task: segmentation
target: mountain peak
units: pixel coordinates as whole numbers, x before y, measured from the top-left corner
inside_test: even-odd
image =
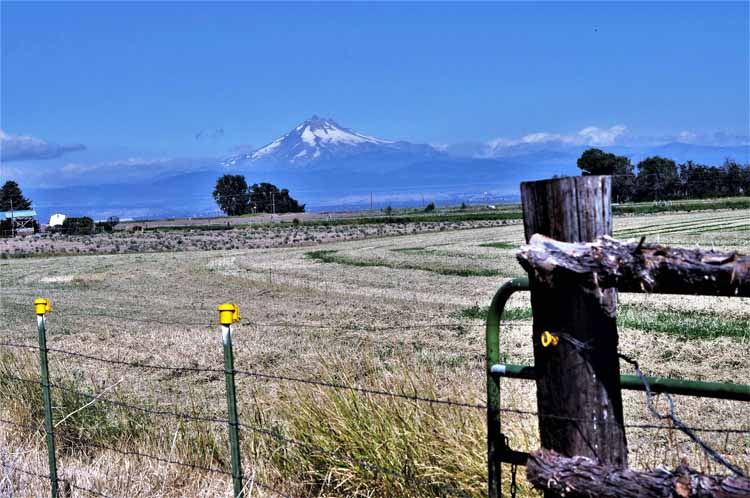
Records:
[[[414,146],[404,142],[395,142],[381,139],[359,133],[353,130],[342,126],[332,119],[315,115],[299,124],[291,131],[249,154],[244,154],[232,157],[225,161],[224,165],[234,165],[241,161],[255,162],[259,161],[299,165],[326,159],[340,159],[362,154],[371,154],[381,152],[403,151]],[[415,146],[419,147],[426,147],[434,152],[429,146]]]
[[[321,117],[314,113],[309,119],[305,120],[302,124],[316,125],[327,124],[325,123],[336,125],[338,126],[333,119]]]

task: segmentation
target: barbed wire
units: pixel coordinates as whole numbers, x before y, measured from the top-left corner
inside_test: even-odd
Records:
[[[95,496],[99,496],[103,498],[112,498],[111,496],[86,487],[80,486],[71,481],[70,479],[58,477],[57,482],[65,484],[72,488],[82,491]],[[39,479],[50,480],[50,476],[37,473],[12,465],[7,465],[4,461],[0,461],[0,465],[14,472],[19,472]]]
[[[486,409],[486,405],[446,399],[430,398],[382,390],[379,390],[313,380],[247,371],[235,370],[238,374],[265,376],[282,380],[302,383],[337,389],[343,389],[370,394],[433,404],[453,406],[461,408]],[[173,411],[144,407],[102,397],[98,394],[88,393],[56,384],[50,383],[49,387],[67,391],[97,401],[154,415],[167,416],[180,419],[216,423],[228,424],[230,420],[220,418],[199,416]],[[579,423],[593,423],[590,419],[572,417],[550,414],[541,414],[536,411],[511,408],[500,408],[499,412]],[[697,432],[728,434],[750,434],[750,429],[736,428],[724,428],[690,427]],[[660,430],[673,428],[662,425],[642,423],[627,423],[621,425],[625,428]],[[41,385],[39,381],[22,378],[0,373],[0,378],[7,378],[27,383]],[[599,425],[604,424],[620,425],[617,421],[598,421]],[[167,367],[182,371],[183,367]],[[219,373],[225,371],[216,369]]]
[[[346,455],[282,435],[277,431],[240,422],[238,426],[247,430],[270,437],[282,442],[325,453],[334,458],[347,460],[366,469],[386,474],[434,488],[442,489],[461,496],[468,496],[464,492],[443,484],[423,480]],[[169,416],[187,420],[227,424],[230,420],[213,417],[198,416],[172,411],[148,408],[101,397],[102,393],[97,394],[87,393],[51,383],[50,388],[65,390],[96,401],[160,416]],[[184,466],[203,471],[231,475],[231,473],[220,469],[167,459],[161,457],[140,452],[119,449],[89,440],[87,446],[116,452],[125,455],[147,458],[169,464]],[[376,390],[371,390],[340,384],[322,383],[326,387],[348,389],[375,394],[388,395],[417,401],[442,402],[447,400],[438,400]],[[626,427],[634,427],[656,429],[670,429],[665,426],[645,424],[625,424]],[[537,412],[506,408],[501,412],[540,416]],[[321,385],[320,382],[282,376],[273,376],[285,380]],[[590,422],[590,420],[567,417],[544,415],[549,418],[579,422]],[[40,382],[6,375],[1,376],[34,384],[40,384]],[[29,429],[38,430],[32,427],[5,420],[0,421],[8,424]],[[735,432],[750,433],[750,430],[720,429],[723,433]],[[257,481],[254,481],[258,485],[283,496],[287,496]],[[482,405],[460,403],[463,407],[486,408]],[[237,371],[237,373],[258,374],[258,372]]]
[[[727,468],[735,474],[741,477],[747,477],[747,475],[737,466],[728,461],[719,453],[700,438],[681,420],[676,415],[674,401],[669,393],[665,393],[669,406],[669,413],[665,415],[658,412],[654,406],[650,386],[646,378],[641,371],[637,361],[623,354],[617,354],[620,358],[634,366],[637,375],[645,387],[646,393],[646,401],[649,411],[657,418],[670,420],[674,426],[685,434],[694,442],[703,449],[704,452],[715,461]]]
[[[292,382],[344,390],[434,404],[477,409],[486,409],[486,405],[448,399],[431,398],[415,395],[349,385],[277,374],[238,369],[234,369],[234,373],[251,377]],[[99,362],[110,363],[133,368],[173,371],[177,372],[190,371],[201,373],[226,373],[224,369],[201,367],[153,365],[136,362],[128,362],[117,360],[111,360],[54,348],[47,348],[51,352],[56,352]],[[509,408],[500,408],[501,412],[581,423],[591,422],[587,419],[548,414],[540,414],[535,411],[524,410]],[[100,400],[105,402],[161,415],[170,414],[179,418],[189,418],[191,415],[172,412],[155,411],[151,409],[105,399]],[[737,434],[750,433],[749,429],[731,428],[716,428],[694,427],[692,429],[698,432],[708,432],[728,434]],[[665,429],[665,426],[652,424],[622,424],[627,428],[650,429]],[[561,338],[572,343],[581,348],[588,349],[590,345],[573,339],[569,334],[560,333]],[[38,346],[26,344],[17,344],[2,342],[0,346],[7,346],[31,349],[38,349]],[[70,390],[86,397],[92,398],[99,396],[74,390],[62,386],[50,384],[50,386],[65,390]],[[38,383],[34,381],[6,375],[0,375],[0,377],[13,378],[20,381]],[[225,419],[206,419],[202,421],[227,423]],[[612,424],[618,424],[615,420]]]
[[[519,415],[534,416],[541,418],[548,419],[579,423],[593,423],[592,419],[586,419],[550,414],[541,414],[536,411],[507,408],[499,408],[498,411],[505,413],[510,413]],[[598,421],[596,425],[614,425],[621,426],[625,428],[657,430],[671,430],[675,428],[669,426],[644,423],[626,423],[620,424],[615,421]],[[691,429],[697,432],[701,432],[723,434],[750,434],[750,429],[734,428],[718,428],[696,427],[691,427]]]
[[[29,471],[25,469],[12,465],[7,464],[4,460],[0,460],[0,465],[5,468],[9,469],[13,471],[17,471],[23,474],[29,475],[40,479],[49,480],[51,476],[41,474],[34,472]]]
[[[453,328],[471,326],[483,328],[484,324],[473,323],[469,320],[458,319],[454,322],[441,321],[435,322],[421,322],[383,326],[366,326],[346,324],[332,324],[284,321],[273,322],[255,321],[245,318],[245,322],[248,326],[257,327],[282,328],[286,327],[359,331],[371,332],[375,331],[412,330],[440,327]],[[136,318],[129,316],[98,312],[94,313],[86,313],[66,310],[61,313],[58,309],[54,309],[53,313],[62,318],[69,316],[93,318],[109,318],[118,319],[124,322],[150,323],[162,325],[173,325],[210,327],[219,326],[213,321],[191,321],[167,320],[152,318]],[[29,308],[31,314],[32,303],[25,303],[11,302],[10,304]]]
[[[95,490],[88,488],[80,486],[68,479],[58,479],[58,480],[66,483],[72,488],[77,490],[82,491],[91,495],[98,496],[102,498],[112,498],[111,496]]]
[[[269,437],[288,444],[293,444],[304,448],[326,453],[334,458],[343,459],[367,469],[434,488],[438,488],[451,491],[454,495],[470,498],[465,492],[444,484],[428,481],[404,474],[381,466],[332,451],[322,447],[303,442],[284,436],[276,431],[266,428],[259,427],[244,423],[238,422],[238,426],[249,431]],[[135,456],[141,458],[145,458],[169,464],[182,466],[198,470],[232,476],[231,472],[216,468],[167,459],[158,456],[130,450],[123,450],[88,440],[84,445],[91,447],[114,452],[127,456]],[[254,479],[254,484],[280,495],[286,497],[283,493],[265,484]],[[0,422],[7,422],[13,425],[21,425],[11,422],[0,419]],[[226,424],[229,420],[220,420]],[[41,476],[47,479],[48,476]]]
[[[232,472],[217,468],[175,460],[166,459],[158,456],[131,450],[125,450],[89,440],[84,441],[81,446],[96,448],[102,450],[111,451],[126,456],[135,456],[140,458],[144,458],[172,465],[181,466],[210,473],[232,476]]]
[[[243,370],[234,370],[237,374],[267,379],[287,381],[336,389],[341,389],[370,394],[427,403],[469,408],[486,409],[486,405],[446,399],[437,399],[402,393],[397,393],[385,390],[373,389],[349,385],[302,378]]]
[[[0,342],[0,346],[17,348],[26,349],[34,349],[38,351],[39,347],[38,345],[22,343]]]
[[[675,406],[671,394],[664,393],[669,406],[669,414],[664,415],[658,412],[654,406],[650,385],[640,369],[639,363],[634,359],[622,353],[618,353],[617,356],[633,366],[637,375],[645,387],[647,408],[656,418],[664,420],[670,420],[673,426],[687,435],[690,439],[701,447],[706,454],[714,460],[727,468],[737,475],[743,477],[747,477],[745,473],[738,467],[724,459],[723,456],[697,436],[694,429],[688,426],[677,417],[675,413]],[[597,340],[594,338],[587,341],[582,341],[565,331],[559,331],[554,334],[569,344],[576,350],[583,353],[589,353],[594,351],[593,343]],[[624,423],[622,427],[628,427]]]
[[[167,416],[183,420],[197,421],[202,422],[228,424],[229,420],[216,417],[211,417],[199,415],[194,415],[175,411],[165,410],[158,408],[150,408],[107,398],[102,396],[103,392],[96,394],[89,393],[57,384],[53,383],[49,383],[50,388],[68,392],[95,401],[118,407],[142,412],[150,415]]]
[[[38,427],[31,425],[18,423],[16,422],[4,419],[0,419],[0,423],[13,426],[22,429],[24,429],[29,432],[35,432],[45,428],[42,426]]]
[[[466,493],[446,485],[427,481],[382,467],[375,464],[340,454],[322,447],[303,442],[284,436],[273,430],[239,422],[238,427],[288,443],[319,451],[324,452],[336,458],[342,458],[368,469],[428,486],[452,490],[457,496],[470,497]],[[91,399],[141,411],[151,414],[162,415],[169,415],[179,418],[190,420],[216,422],[228,424],[230,420],[224,419],[202,417],[160,410],[156,410],[111,400],[72,389],[62,387],[58,385],[50,384],[50,387],[66,390]],[[159,457],[138,452],[119,450],[109,446],[98,443],[90,442],[89,446],[117,452],[126,455],[130,455],[157,460],[166,463],[185,466],[200,470],[231,475],[231,473],[223,470],[182,462],[169,460]],[[16,379],[37,384],[37,382],[16,378]],[[256,481],[259,486],[268,488],[268,487]]]
[[[175,460],[167,459],[159,456],[132,450],[125,450],[87,439],[84,441],[76,441],[79,445],[117,453],[124,456],[133,456],[147,459],[171,465],[175,465],[210,473],[214,473],[228,476],[232,476],[232,472],[217,468]],[[42,426],[38,428],[33,426],[18,423],[0,418],[1,423],[36,432],[41,430],[46,433],[46,429]],[[258,486],[285,497],[288,496],[281,492],[255,479],[254,478],[253,483]],[[48,476],[43,477],[48,478]]]
[[[288,381],[337,389],[344,389],[363,393],[403,399],[414,401],[468,408],[486,409],[486,405],[446,399],[437,399],[402,393],[397,393],[389,391],[315,380],[246,370],[234,369],[235,374],[275,380]],[[48,352],[60,353],[89,360],[120,365],[135,368],[172,371],[180,372],[187,371],[197,372],[226,373],[224,369],[197,367],[174,367],[159,365],[150,365],[137,362],[128,362],[117,360],[111,360],[55,348],[47,348]],[[7,346],[31,349],[39,349],[31,345],[2,342],[0,346]],[[60,388],[65,389],[61,386],[54,386]]]
[[[300,441],[283,435],[276,431],[239,422],[238,426],[244,429],[263,435],[270,437],[284,443],[302,447],[325,453],[334,458],[346,460],[359,466],[375,472],[386,474],[423,485],[431,487],[435,487],[449,491],[458,496],[470,498],[468,494],[451,486],[439,483],[430,482],[416,477],[407,475],[369,462],[346,455],[341,454],[333,450],[329,450],[320,446]]]

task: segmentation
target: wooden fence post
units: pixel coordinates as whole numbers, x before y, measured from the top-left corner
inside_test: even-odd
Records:
[[[541,446],[567,456],[581,455],[596,459],[601,463],[623,468],[627,466],[627,447],[623,424],[622,401],[619,378],[618,337],[614,312],[617,298],[615,289],[603,289],[601,298],[577,288],[545,288],[535,281],[535,274],[529,274],[533,315],[533,338]],[[612,234],[611,200],[611,178],[607,176],[583,176],[521,183],[521,192],[526,242],[536,233],[567,242],[588,242],[600,236]],[[556,345],[550,341],[544,346],[541,339],[546,330],[559,338]]]

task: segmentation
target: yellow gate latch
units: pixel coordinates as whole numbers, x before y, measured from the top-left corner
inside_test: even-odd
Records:
[[[557,346],[559,342],[559,337],[553,334],[548,331],[544,331],[541,337],[541,343],[543,347],[549,347],[550,345]]]

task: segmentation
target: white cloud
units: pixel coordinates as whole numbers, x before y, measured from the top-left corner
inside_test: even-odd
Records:
[[[601,128],[594,126],[587,127],[574,134],[564,134],[545,132],[538,132],[525,135],[517,139],[507,138],[502,137],[491,140],[487,143],[491,150],[525,144],[558,143],[576,145],[595,145],[600,146],[611,145],[615,143],[617,139],[627,132],[627,128],[623,125],[615,125],[609,128]]]
[[[11,135],[0,129],[0,160],[6,162],[15,161],[53,159],[61,156],[66,153],[75,151],[86,150],[85,146],[81,144],[58,145],[35,137],[19,135]]]
[[[618,137],[626,133],[627,129],[624,125],[616,125],[606,129],[602,129],[593,126],[582,129],[578,134],[578,136],[581,140],[581,144],[586,145],[601,145],[599,146],[613,145]]]
[[[724,132],[705,133],[683,130],[675,137],[669,141],[676,141],[691,144],[722,146],[727,146],[750,145],[750,135]]]
[[[47,177],[53,178],[58,185],[90,185],[106,183],[131,183],[160,177],[207,171],[220,168],[220,161],[216,158],[187,157],[183,158],[150,158],[133,157],[124,159],[87,163],[71,162],[48,172]]]
[[[157,159],[127,158],[129,159],[85,164],[81,163],[68,163],[61,168],[61,172],[75,174],[106,170],[112,172],[117,172],[122,169],[135,170],[145,168],[153,168],[158,169],[161,167],[170,167],[175,159],[168,158],[164,159]],[[122,172],[127,173],[127,171]]]
[[[695,133],[690,131],[685,130],[680,132],[677,137],[680,142],[687,143],[691,143],[695,142],[698,138],[698,134]]]

